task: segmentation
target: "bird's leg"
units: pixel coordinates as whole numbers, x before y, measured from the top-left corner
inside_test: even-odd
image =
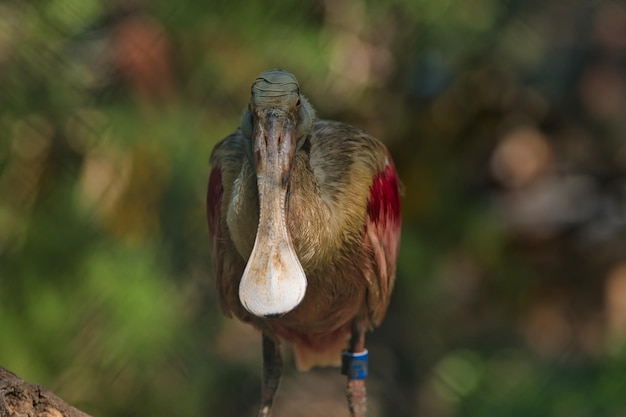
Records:
[[[269,417],[271,413],[271,408],[279,385],[282,368],[282,359],[278,343],[271,338],[263,334],[262,339],[263,370],[262,393],[262,399],[259,411],[257,417]]]
[[[366,388],[364,379],[367,375],[367,367],[368,363],[367,358],[368,353],[364,346],[365,342],[365,330],[363,326],[355,324],[353,327],[348,349],[342,353],[342,373],[348,377],[346,396],[351,417],[365,417],[367,405]]]

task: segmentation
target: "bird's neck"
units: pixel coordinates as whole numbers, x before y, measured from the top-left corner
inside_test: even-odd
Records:
[[[341,244],[341,230],[333,217],[333,213],[337,216],[341,211],[336,206],[336,202],[331,199],[325,197],[323,188],[311,167],[308,153],[300,152],[296,156],[292,170],[287,218],[292,239],[299,258],[305,270],[315,269],[318,265],[332,260]]]
[[[312,271],[322,264],[327,264],[340,255],[342,250],[360,235],[363,222],[353,221],[364,208],[354,207],[354,214],[344,206],[351,203],[340,194],[347,191],[329,186],[331,176],[327,171],[331,167],[312,167],[309,153],[303,149],[296,153],[290,177],[290,191],[286,218],[288,223],[288,229],[299,259],[306,272]],[[243,165],[239,176],[235,182],[227,220],[233,242],[244,259],[248,259],[253,247],[258,225],[259,213],[255,171],[251,162]]]

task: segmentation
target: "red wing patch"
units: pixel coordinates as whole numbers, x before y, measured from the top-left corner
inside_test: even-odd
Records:
[[[367,218],[365,228],[365,236],[366,244],[371,248],[373,257],[372,262],[373,276],[369,278],[368,304],[371,318],[374,325],[378,325],[384,317],[389,301],[395,278],[395,268],[400,236],[401,216],[398,179],[394,167],[388,162],[384,169],[375,176],[371,186],[367,209]]]
[[[396,173],[392,165],[387,164],[382,172],[378,173],[374,179],[370,190],[370,194],[367,211],[369,220],[377,224],[381,222],[391,225],[396,223],[399,225],[401,216],[400,211],[399,186]]]

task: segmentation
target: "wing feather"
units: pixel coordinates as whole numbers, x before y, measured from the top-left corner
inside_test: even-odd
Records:
[[[366,246],[370,247],[373,255],[372,263],[373,275],[368,283],[368,306],[371,319],[374,325],[380,324],[386,312],[389,302],[395,279],[396,260],[398,251],[401,225],[400,198],[400,187],[396,172],[391,161],[387,159],[384,168],[376,174],[371,185],[367,208],[367,214],[364,237]]]
[[[225,213],[226,213],[229,196],[232,192],[232,182],[233,170],[237,171],[237,161],[241,161],[239,145],[241,137],[238,131],[223,140],[215,146],[210,159],[212,168],[209,177],[206,206],[209,235],[209,244],[213,274],[215,281],[217,293],[221,307],[225,314],[229,316],[241,309],[238,302],[238,283],[246,263],[238,254],[234,247],[228,231]]]
[[[216,166],[212,168],[209,179],[207,194],[207,217],[210,240],[210,248],[212,252],[216,248],[218,239],[221,234],[220,226],[221,210],[221,206],[223,190],[221,170],[219,166]]]
[[[222,255],[224,251],[223,242],[224,240],[221,213],[222,199],[224,191],[222,180],[222,175],[220,165],[213,167],[210,174],[209,179],[206,204],[207,210],[207,218],[209,233],[209,244],[213,274],[216,284],[216,288],[220,301],[222,309],[225,313],[229,314],[229,310],[224,302],[225,298],[221,296],[224,292],[222,285],[222,280],[224,264]]]

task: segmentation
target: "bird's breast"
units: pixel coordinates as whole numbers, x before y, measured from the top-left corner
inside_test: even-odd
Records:
[[[285,218],[288,227],[289,235],[304,270],[308,273],[326,264],[331,264],[345,247],[359,236],[363,225],[340,224],[341,212],[340,207],[331,207],[322,195],[322,191],[311,170],[306,164],[305,160],[296,159],[291,176],[290,191],[287,198]],[[233,185],[227,209],[227,223],[231,239],[242,258],[247,262],[253,249],[259,222],[259,208],[256,176],[250,164],[245,164]]]

